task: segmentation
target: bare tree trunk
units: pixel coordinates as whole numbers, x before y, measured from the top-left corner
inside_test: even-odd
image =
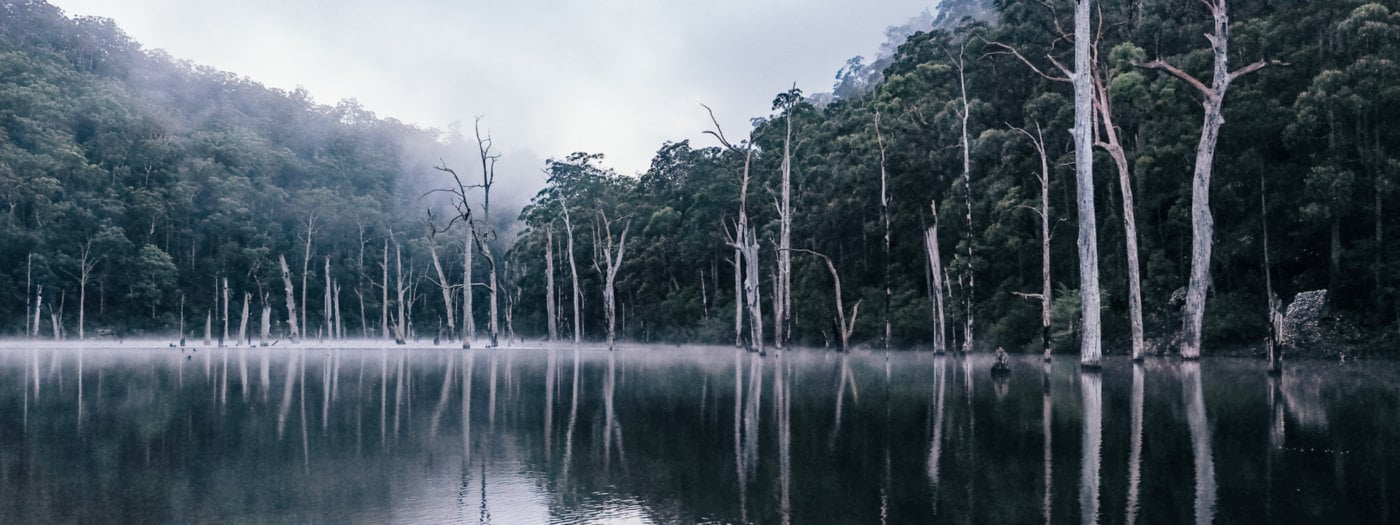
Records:
[[[1273,64],[1282,64],[1276,60],[1255,62],[1231,73],[1228,66],[1228,44],[1229,36],[1227,0],[1203,0],[1211,14],[1214,22],[1214,35],[1206,35],[1212,46],[1214,58],[1212,84],[1208,87],[1191,75],[1159,59],[1142,65],[1146,68],[1160,69],[1187,83],[1201,94],[1204,111],[1201,136],[1198,145],[1192,182],[1192,264],[1185,305],[1181,349],[1181,356],[1186,359],[1198,359],[1201,354],[1202,327],[1207,289],[1210,283],[1210,265],[1213,240],[1213,219],[1209,204],[1210,188],[1214,151],[1224,118],[1221,109],[1223,100],[1232,81],[1239,77]]]
[[[207,312],[205,331],[204,334],[204,345],[207,346],[211,344],[213,339],[212,334],[212,327],[213,311]]]
[[[265,347],[269,344],[268,341],[270,335],[272,308],[269,300],[267,294],[263,294],[261,301],[262,304],[260,322],[260,346]]]
[[[185,339],[186,335],[185,330],[185,318],[184,313],[185,295],[182,293],[180,300],[179,313],[179,343],[182,348],[185,344]]]
[[[1268,238],[1268,221],[1265,178],[1262,169],[1260,175],[1260,191],[1263,267],[1266,289],[1266,296],[1268,323],[1268,334],[1266,338],[1266,347],[1268,364],[1267,373],[1272,374],[1277,374],[1281,372],[1281,357],[1279,348],[1282,324],[1282,315],[1280,311],[1280,302],[1273,290]]]
[[[890,264],[891,230],[890,223],[888,189],[886,163],[886,151],[880,126],[880,115],[877,107],[875,115],[875,128],[880,154],[880,211],[884,229],[882,266],[884,293],[883,315],[884,319],[884,336],[883,345],[885,350],[889,349],[892,336],[892,326],[890,316],[892,289],[890,271]]]
[[[546,312],[548,335],[550,343],[557,341],[558,337],[556,302],[554,280],[554,266],[553,245],[552,224],[547,224],[545,228],[546,238],[545,246],[546,250]]]
[[[492,348],[499,346],[499,337],[498,292],[499,286],[497,275],[497,268],[495,260],[487,244],[483,241],[481,248],[484,256],[486,257],[489,267],[488,280],[489,278],[489,320],[488,324],[491,341]]]
[[[301,320],[300,333],[306,333],[306,328],[307,316],[305,311],[307,304],[306,293],[307,295],[307,280],[309,273],[309,260],[311,253],[312,239],[315,232],[315,225],[316,215],[313,210],[308,216],[305,247],[302,271],[301,294]]]
[[[41,313],[43,300],[42,289],[42,284],[36,285],[37,290],[33,317],[32,332],[31,337],[37,338],[39,333],[40,327]]]
[[[1036,149],[1041,163],[1041,171],[1037,178],[1040,183],[1040,208],[1036,210],[1041,222],[1042,252],[1041,256],[1042,270],[1042,288],[1040,294],[1025,294],[1029,297],[1038,298],[1041,304],[1041,337],[1043,358],[1046,362],[1052,359],[1050,341],[1052,293],[1051,284],[1050,234],[1049,208],[1048,206],[1050,173],[1048,166],[1048,158],[1044,146],[1043,135],[1037,122],[1037,134],[1033,136],[1026,130],[1019,128],[1012,128],[1028,137]]]
[[[282,274],[286,296],[286,300],[288,315],[289,337],[292,342],[296,342],[300,335],[295,298],[294,287],[291,277],[290,271],[284,256],[279,254],[279,262]]]
[[[340,303],[341,288],[336,280],[333,285],[334,291],[334,319],[336,338],[341,340],[345,339],[345,331]]]
[[[974,312],[975,291],[974,254],[973,248],[974,240],[972,201],[972,190],[970,174],[970,146],[968,134],[968,125],[970,110],[967,96],[962,49],[960,48],[957,67],[959,78],[962,110],[959,115],[961,122],[961,138],[963,165],[964,194],[968,240],[967,245],[967,286],[965,295],[966,305],[965,331],[963,345],[964,352],[974,352],[975,317]]]
[[[1144,330],[1142,316],[1141,284],[1137,227],[1132,183],[1126,154],[1118,136],[1118,129],[1113,123],[1111,100],[1095,56],[1092,78],[1094,82],[1094,92],[1096,112],[1102,125],[1102,140],[1096,144],[1109,153],[1116,167],[1122,196],[1125,248],[1128,267],[1129,314],[1132,340],[1132,356],[1134,360],[1142,360],[1145,352]]]
[[[1098,368],[1102,356],[1098,259],[1092,159],[1093,153],[1093,96],[1090,72],[1092,67],[1090,49],[1091,42],[1090,25],[1091,0],[1076,0],[1075,21],[1075,73],[1073,78],[1075,101],[1075,117],[1074,136],[1076,159],[1077,204],[1079,231],[1078,248],[1081,281],[1080,285],[1082,310],[1081,365],[1090,368]]]
[[[859,310],[860,301],[858,300],[853,307],[851,315],[849,319],[845,316],[841,285],[839,275],[831,259],[825,255],[811,250],[801,249],[792,249],[795,251],[816,256],[824,261],[833,279],[834,292],[837,314],[837,326],[841,343],[842,352],[850,352],[850,339]]]
[[[333,319],[334,309],[332,297],[333,293],[333,287],[330,273],[331,269],[329,257],[324,257],[324,275],[325,279],[324,300],[324,323],[326,331],[326,337],[330,339],[335,339],[336,335],[334,328]]]
[[[452,287],[444,271],[436,250],[435,242],[431,239],[429,239],[428,245],[432,262],[438,278],[438,284],[440,288],[444,303],[447,325],[449,336],[449,341],[456,336],[456,326],[454,318],[455,311],[452,296]]]
[[[219,347],[223,347],[228,339],[229,327],[229,311],[230,291],[227,278],[225,276],[222,280],[222,316],[221,318],[223,327],[222,334],[219,340]]]
[[[238,343],[245,343],[249,340],[247,337],[247,328],[250,311],[250,303],[252,294],[246,291],[244,295],[244,300],[241,312],[241,318],[238,333]]]
[[[602,248],[606,267],[603,293],[607,327],[607,339],[609,350],[614,349],[616,320],[615,279],[618,271],[623,261],[627,236],[630,229],[630,218],[626,223],[617,244],[616,256],[613,255],[613,240],[611,232],[611,222],[600,210],[599,215],[604,227],[605,238]]]
[[[50,317],[53,333],[52,331],[54,341],[61,341],[63,338],[62,321],[61,323],[62,311],[62,306],[63,300],[61,299],[57,310],[55,310],[51,301],[49,306],[50,312]],[[64,294],[60,294],[60,297],[62,298]]]
[[[389,323],[388,264],[388,240],[384,240],[383,257],[381,265],[382,272],[381,289],[382,294],[381,301],[381,337],[387,339],[391,337],[389,327]]]
[[[560,196],[566,228],[568,259],[572,282],[573,304],[574,344],[580,344],[582,335],[580,289],[574,254],[573,232],[569,215],[567,202]]]
[[[81,254],[79,272],[80,295],[79,302],[78,331],[80,340],[85,340],[85,308],[86,286],[90,279],[91,275],[97,264],[97,261],[93,260],[91,254],[91,238],[84,245]]]
[[[472,271],[473,267],[473,236],[469,233],[464,242],[464,265],[463,269],[464,275],[463,300],[463,348],[468,350],[475,337],[476,333],[474,316]]]
[[[791,147],[792,125],[791,112],[797,101],[791,99],[785,113],[785,129],[782,167],[782,205],[779,211],[780,225],[780,234],[778,260],[778,284],[775,288],[776,297],[775,302],[775,321],[774,334],[775,348],[779,350],[783,349],[784,343],[789,336],[786,332],[788,327],[791,286],[790,276],[791,272],[791,192]]]
[[[938,222],[936,204],[931,201],[932,225],[925,231],[924,240],[932,280],[931,293],[933,312],[934,332],[933,345],[935,354],[942,354],[946,352],[947,346],[946,339],[947,335],[945,305],[945,299],[947,292],[938,241]]]
[[[406,329],[405,294],[407,290],[404,284],[402,259],[400,246],[391,232],[390,236],[395,248],[397,306],[398,310],[396,323],[394,327],[394,331],[395,343],[399,345],[406,345]]]
[[[23,316],[26,322],[25,335],[31,336],[37,333],[37,330],[31,322],[29,314],[31,310],[31,290],[33,289],[32,278],[32,264],[33,254],[32,252],[27,255],[26,278],[26,287],[25,312]]]
[[[761,291],[759,287],[759,272],[758,243],[756,233],[751,227],[744,235],[743,242],[745,246],[744,253],[744,258],[747,264],[745,287],[749,311],[751,338],[755,351],[765,355],[763,339],[763,325],[761,307]]]
[[[734,272],[734,281],[735,293],[734,297],[735,315],[735,347],[739,348],[743,347],[743,314],[745,299],[744,301],[743,282],[743,270],[742,266],[743,254],[742,249],[736,246],[733,260]]]

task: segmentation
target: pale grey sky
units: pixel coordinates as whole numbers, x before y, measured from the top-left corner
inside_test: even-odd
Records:
[[[605,153],[608,164],[625,173],[643,172],[662,141],[688,139],[699,145],[711,144],[700,132],[710,125],[700,103],[714,106],[729,134],[742,135],[751,117],[767,115],[773,95],[796,82],[806,93],[829,91],[835,71],[854,55],[872,56],[884,38],[884,29],[934,7],[936,0],[712,0],[698,3],[661,0],[410,0],[388,1],[350,0],[50,0],[70,14],[110,17],[146,48],[163,48],[173,56],[247,76],[268,86],[289,90],[302,85],[322,104],[353,97],[379,115],[443,129],[458,121],[468,130],[474,115],[484,115],[502,153],[502,169],[538,169],[540,159],[581,151]],[[513,159],[532,166],[511,166]]]

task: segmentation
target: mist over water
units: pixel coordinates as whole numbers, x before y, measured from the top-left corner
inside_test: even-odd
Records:
[[[1281,379],[1264,376],[1261,362],[1221,359],[1202,362],[1107,360],[1102,372],[1082,373],[1072,359],[1014,361],[1010,377],[990,376],[991,358],[874,353],[840,354],[798,351],[763,357],[726,348],[630,347],[615,353],[593,348],[480,349],[337,347],[274,348],[32,347],[9,343],[0,351],[0,522],[544,522],[902,523],[952,520],[978,522],[1243,522],[1267,520],[1381,524],[1400,511],[1395,500],[1400,431],[1400,367],[1390,363],[1290,365]]]

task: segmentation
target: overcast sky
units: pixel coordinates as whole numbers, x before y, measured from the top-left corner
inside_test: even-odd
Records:
[[[322,104],[353,97],[379,115],[441,129],[456,121],[468,128],[475,115],[483,115],[503,153],[502,168],[536,170],[541,159],[582,151],[605,153],[608,164],[625,173],[643,172],[662,141],[688,139],[705,146],[711,142],[698,133],[710,125],[700,103],[714,106],[729,134],[742,136],[750,117],[768,115],[772,96],[795,83],[807,93],[830,90],[835,71],[854,55],[873,56],[887,28],[933,7],[937,0],[710,0],[706,1],[630,0],[380,0],[50,0],[70,14],[110,17],[146,48],[163,48],[173,56],[243,75],[270,86],[289,90],[302,85]]]

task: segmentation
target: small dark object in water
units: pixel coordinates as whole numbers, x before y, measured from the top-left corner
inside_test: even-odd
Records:
[[[1009,356],[1005,350],[999,347],[996,351],[995,358],[995,362],[991,369],[993,375],[1009,374]]]
[[[184,347],[186,346],[186,341],[185,337],[182,337],[179,342],[179,346],[183,348]]]
[[[187,354],[186,357],[187,360],[191,360],[192,356]]]
[[[170,343],[169,346],[171,348],[175,348],[176,346],[176,344],[174,343]]]

